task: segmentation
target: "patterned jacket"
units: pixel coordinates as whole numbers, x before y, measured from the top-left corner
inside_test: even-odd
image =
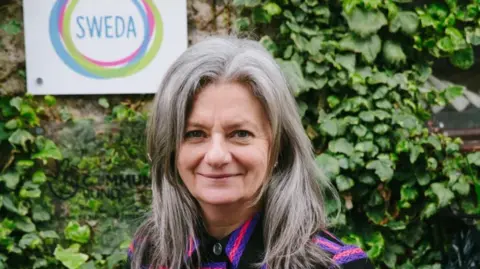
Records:
[[[193,257],[197,251],[201,253],[203,263],[199,269],[250,269],[252,264],[259,263],[262,259],[262,254],[264,250],[262,216],[258,213],[244,223],[229,235],[220,240],[213,238],[205,232],[202,232],[200,237],[195,240],[190,240],[189,252],[185,255],[191,260],[195,260]],[[373,267],[364,251],[356,246],[345,244],[333,235],[325,230],[315,235],[312,239],[318,246],[331,255],[331,257],[342,269],[373,269]],[[128,264],[129,264],[134,254],[135,248],[135,240],[130,246],[128,252]],[[145,264],[144,269],[154,269]],[[267,267],[263,265],[262,269]]]

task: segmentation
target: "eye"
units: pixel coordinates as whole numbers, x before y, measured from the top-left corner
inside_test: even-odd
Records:
[[[194,131],[190,131],[186,132],[186,133],[184,137],[185,139],[194,138],[201,138],[206,136],[204,132],[199,130],[192,130]]]
[[[244,130],[238,130],[234,132],[233,131],[233,135],[234,137],[243,138],[248,138],[252,136],[253,136],[251,132]]]

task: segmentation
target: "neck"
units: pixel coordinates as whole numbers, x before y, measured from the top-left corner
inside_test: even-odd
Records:
[[[210,235],[217,239],[220,239],[226,236],[235,230],[257,212],[259,211],[259,206],[248,207],[245,205],[225,205],[220,206],[216,205],[207,205],[201,204],[202,211],[205,224],[207,230]]]

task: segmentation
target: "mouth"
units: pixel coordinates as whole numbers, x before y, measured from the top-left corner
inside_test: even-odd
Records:
[[[203,177],[211,179],[226,179],[238,176],[241,174],[226,174],[228,173],[220,174],[213,174],[201,173],[197,173]]]

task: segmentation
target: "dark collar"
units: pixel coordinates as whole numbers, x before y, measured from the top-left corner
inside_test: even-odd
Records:
[[[193,262],[198,252],[200,253],[202,264],[201,268],[228,268],[227,264],[231,264],[231,269],[242,268],[241,264],[245,263],[260,262],[263,249],[262,213],[256,213],[230,234],[219,240],[209,235],[203,226],[198,229],[198,236],[195,240],[191,239],[187,255]]]

